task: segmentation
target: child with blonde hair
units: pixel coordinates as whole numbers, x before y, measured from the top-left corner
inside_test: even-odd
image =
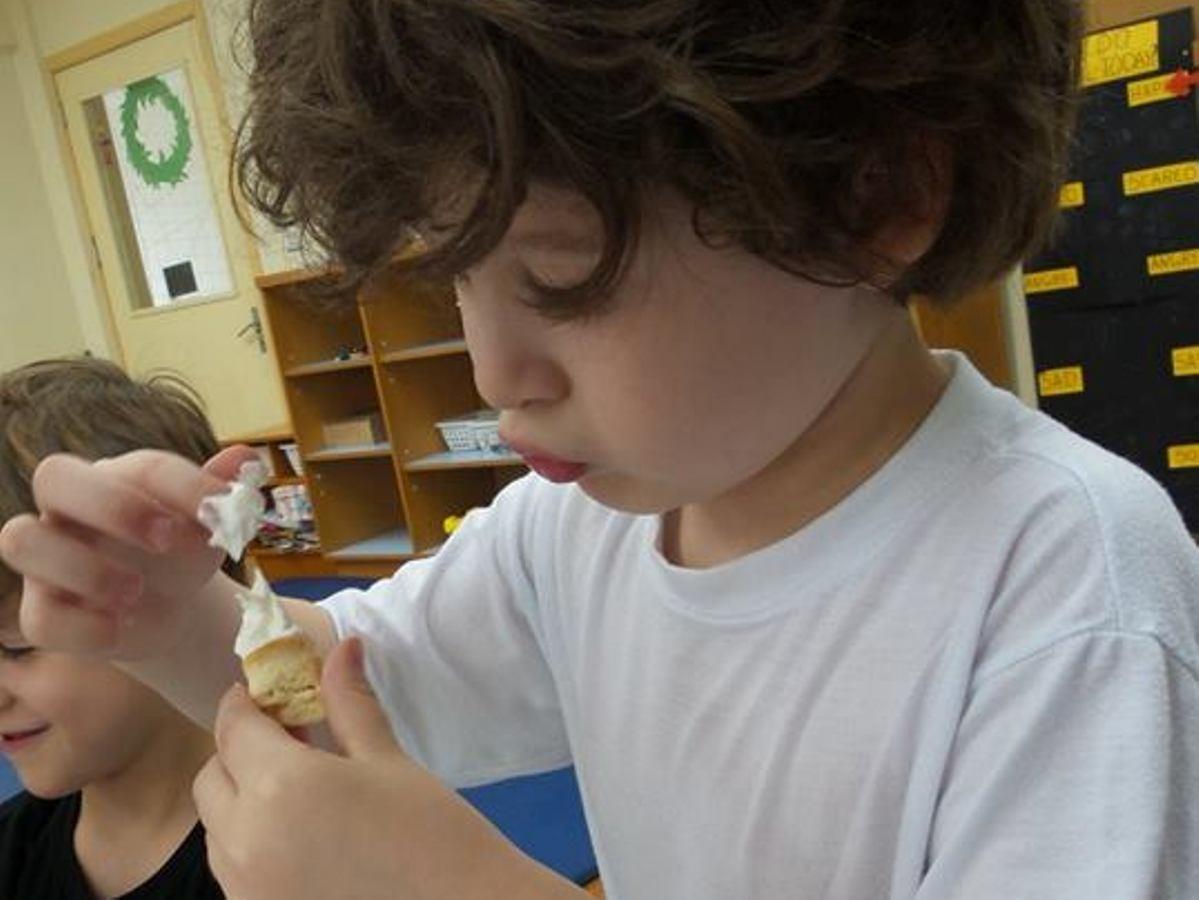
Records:
[[[0,563],[0,750],[18,773],[25,791],[0,806],[0,897],[45,900],[92,900],[99,898],[195,900],[225,896],[207,867],[204,835],[191,793],[192,780],[214,751],[211,735],[173,708],[160,695],[106,659],[58,652],[31,644],[16,624],[21,580]],[[146,447],[171,451],[201,463],[218,451],[217,441],[197,402],[181,383],[165,378],[138,383],[113,364],[90,358],[37,362],[0,376],[0,522],[35,509],[30,483],[39,461],[53,453],[69,452],[92,461]],[[241,577],[239,567],[225,567],[234,577]]]

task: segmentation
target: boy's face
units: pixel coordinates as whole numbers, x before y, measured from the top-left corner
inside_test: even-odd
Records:
[[[29,648],[14,628],[0,631],[0,748],[12,763],[26,788],[33,794],[48,798],[62,796],[123,771],[148,745],[168,708],[158,696],[105,661]]]
[[[598,218],[577,196],[535,187],[499,246],[458,282],[459,299],[477,385],[486,402],[501,410],[501,432],[534,468],[556,480],[576,480],[590,496],[611,507],[637,513],[657,513],[723,496],[765,469],[803,434],[844,383],[895,304],[870,290],[829,288],[802,281],[737,248],[709,248],[693,233],[690,208],[666,193],[645,222],[637,253],[608,310],[598,316],[556,323],[529,306],[528,276],[552,286],[580,281],[598,258]]]

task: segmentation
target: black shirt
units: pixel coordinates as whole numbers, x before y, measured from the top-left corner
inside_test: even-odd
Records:
[[[96,900],[75,855],[73,835],[80,808],[80,793],[54,800],[43,800],[23,792],[0,806],[0,900]],[[208,869],[203,827],[198,823],[166,863],[151,878],[122,896],[118,900],[223,900],[224,894]]]

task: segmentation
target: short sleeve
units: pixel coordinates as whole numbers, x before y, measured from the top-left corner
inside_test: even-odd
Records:
[[[363,591],[342,591],[323,602],[339,638],[357,635],[364,639],[369,677],[401,742],[415,759],[458,788],[567,765],[570,753],[553,676],[542,651],[534,593],[522,549],[537,515],[534,493],[527,478],[508,487],[488,509],[473,512],[435,557],[405,564],[394,576]]]
[[[1199,683],[1194,672],[1152,636],[1116,631],[1086,631],[1063,639],[992,674],[975,687],[962,720],[935,817],[926,873],[916,900],[1188,900],[1199,896]]]

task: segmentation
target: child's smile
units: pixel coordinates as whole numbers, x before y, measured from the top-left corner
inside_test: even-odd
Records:
[[[46,724],[30,728],[16,729],[10,729],[0,732],[0,751],[11,756],[27,749],[31,746],[37,744],[39,738],[49,730],[50,726]]]

